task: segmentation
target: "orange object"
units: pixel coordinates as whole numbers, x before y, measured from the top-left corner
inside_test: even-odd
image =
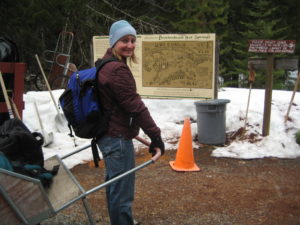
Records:
[[[253,64],[251,63],[248,69],[249,71],[249,81],[250,83],[254,83],[255,79],[255,74],[256,76]]]
[[[195,164],[194,159],[192,144],[192,139],[190,123],[190,118],[185,118],[184,123],[184,124],[181,136],[178,149],[176,155],[176,160],[174,161],[170,161],[169,163],[173,170],[178,171],[200,171],[200,168]]]

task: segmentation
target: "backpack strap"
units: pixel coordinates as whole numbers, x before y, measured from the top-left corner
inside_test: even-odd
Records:
[[[114,57],[109,57],[111,58],[100,59],[95,62],[96,69],[95,84],[97,88],[98,83],[97,78],[98,78],[98,74],[99,72],[105,64],[114,61],[119,61],[118,59]],[[92,139],[91,144],[92,151],[94,164],[96,168],[100,166],[99,165],[98,162],[101,160],[99,154],[97,146],[97,140],[101,137],[96,137]],[[99,102],[100,100],[98,94],[96,94]]]
[[[101,160],[99,154],[97,147],[97,138],[93,138],[91,142],[91,145],[93,157],[94,164],[96,168],[99,167],[98,161],[99,162]]]
[[[98,73],[105,64],[109,62],[116,61],[120,61],[115,57],[111,57],[109,58],[99,59],[95,62],[96,70],[96,74],[98,74]],[[97,79],[97,76],[96,77]]]
[[[92,86],[97,86],[97,83],[98,73],[102,68],[105,64],[114,61],[119,61],[118,59],[114,57],[109,57],[111,58],[99,59],[95,62],[96,71],[96,75],[94,80],[86,80],[82,85],[79,81],[81,88],[80,95],[84,95],[85,92],[86,94],[86,90]],[[78,75],[79,77],[79,74]]]

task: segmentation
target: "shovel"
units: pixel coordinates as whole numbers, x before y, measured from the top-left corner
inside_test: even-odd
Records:
[[[12,98],[10,98],[11,104],[13,109],[13,113],[14,112],[16,117],[20,120],[21,120],[21,118],[18,111],[17,107]]]
[[[43,146],[45,147],[47,146],[53,142],[53,134],[52,132],[48,133],[45,132],[41,119],[38,108],[37,107],[36,102],[34,102],[34,105],[35,111],[37,115],[41,130],[42,134],[44,138],[44,142]]]
[[[4,81],[1,71],[0,72],[0,81],[2,90],[4,97],[8,112],[9,116],[10,119],[14,119],[14,115],[12,109],[9,99],[7,92],[7,91]]]
[[[35,56],[42,74],[49,92],[52,100],[54,104],[55,108],[57,112],[57,114],[55,117],[55,124],[58,131],[58,132],[62,133],[66,133],[69,132],[68,124],[66,119],[64,115],[65,114],[60,113],[60,112],[57,105],[51,90],[50,86],[46,77],[43,69],[38,56],[36,53]]]

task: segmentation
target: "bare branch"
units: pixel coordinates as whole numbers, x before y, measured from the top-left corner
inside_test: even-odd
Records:
[[[170,32],[162,27],[150,23],[142,20],[138,18],[133,16],[125,11],[118,8],[112,4],[105,0],[102,0],[104,3],[108,5],[112,8],[120,12],[128,17],[133,19],[133,20],[137,21],[137,22],[140,26],[140,30],[143,34],[143,27],[145,26],[149,26],[152,31],[152,33],[156,33],[154,31],[156,30],[163,33],[170,33]]]

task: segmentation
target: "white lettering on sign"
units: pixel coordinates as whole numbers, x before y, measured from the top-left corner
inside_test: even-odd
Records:
[[[294,40],[249,40],[249,46],[248,50],[249,52],[268,53],[294,53],[295,49],[296,41]]]

